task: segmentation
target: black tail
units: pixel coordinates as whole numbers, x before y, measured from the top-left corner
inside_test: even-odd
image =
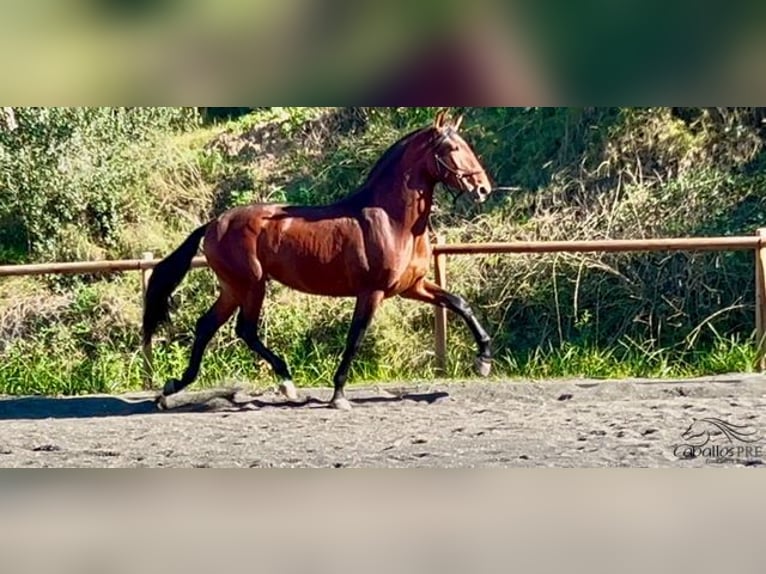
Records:
[[[198,249],[209,222],[194,231],[177,249],[160,261],[154,269],[148,282],[144,304],[143,323],[143,341],[144,345],[148,344],[156,330],[161,324],[169,319],[169,302],[170,296],[190,270],[192,260]]]

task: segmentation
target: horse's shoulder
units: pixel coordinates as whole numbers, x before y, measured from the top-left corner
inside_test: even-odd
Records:
[[[368,206],[359,210],[357,217],[359,221],[368,226],[372,226],[380,228],[389,225],[391,222],[391,218],[385,209],[375,206]]]

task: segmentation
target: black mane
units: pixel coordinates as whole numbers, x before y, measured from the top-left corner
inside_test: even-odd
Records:
[[[434,127],[428,126],[413,131],[402,137],[388,148],[380,157],[370,170],[363,183],[354,191],[337,201],[335,205],[351,205],[360,204],[364,205],[368,200],[367,195],[372,188],[372,184],[378,180],[378,178],[392,171],[392,169],[401,159],[407,146],[411,144],[412,140],[421,135],[430,131]]]
[[[367,177],[361,187],[364,187],[382,173],[386,171],[391,165],[396,163],[401,157],[405,149],[415,137],[427,131],[433,129],[429,126],[414,131],[404,136],[399,140],[388,148],[378,160],[371,169]]]

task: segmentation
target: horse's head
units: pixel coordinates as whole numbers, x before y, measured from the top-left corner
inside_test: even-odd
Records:
[[[458,130],[462,119],[462,115],[454,122],[446,120],[446,111],[441,111],[436,116],[433,128],[436,134],[433,147],[434,153],[434,175],[437,180],[447,186],[469,194],[478,203],[484,202],[492,189],[492,185],[484,169],[473,150],[459,134]]]

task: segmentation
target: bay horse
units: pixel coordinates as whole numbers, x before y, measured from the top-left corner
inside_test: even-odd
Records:
[[[219,281],[219,295],[212,307],[197,320],[189,362],[180,380],[168,379],[157,402],[164,406],[165,397],[183,390],[197,378],[204,350],[215,333],[239,309],[235,332],[253,352],[267,361],[280,381],[279,390],[292,401],[297,395],[286,361],[264,345],[257,332],[267,282],[272,279],[295,290],[315,295],[356,298],[355,306],[342,357],[333,378],[334,390],[329,406],[344,410],[352,408],[343,391],[351,364],[378,307],[385,299],[397,296],[445,307],[462,318],[472,333],[478,348],[475,367],[481,376],[488,376],[491,365],[490,338],[465,300],[426,279],[432,252],[428,232],[434,190],[437,182],[468,195],[481,204],[493,190],[489,179],[475,153],[458,133],[462,115],[454,122],[441,110],[432,124],[406,135],[384,152],[359,188],[333,204],[314,206],[260,203],[232,208],[194,230],[185,241],[156,265],[147,287],[142,325],[144,345],[148,344],[159,325],[169,319],[169,297],[187,274],[203,237],[205,258]]]

